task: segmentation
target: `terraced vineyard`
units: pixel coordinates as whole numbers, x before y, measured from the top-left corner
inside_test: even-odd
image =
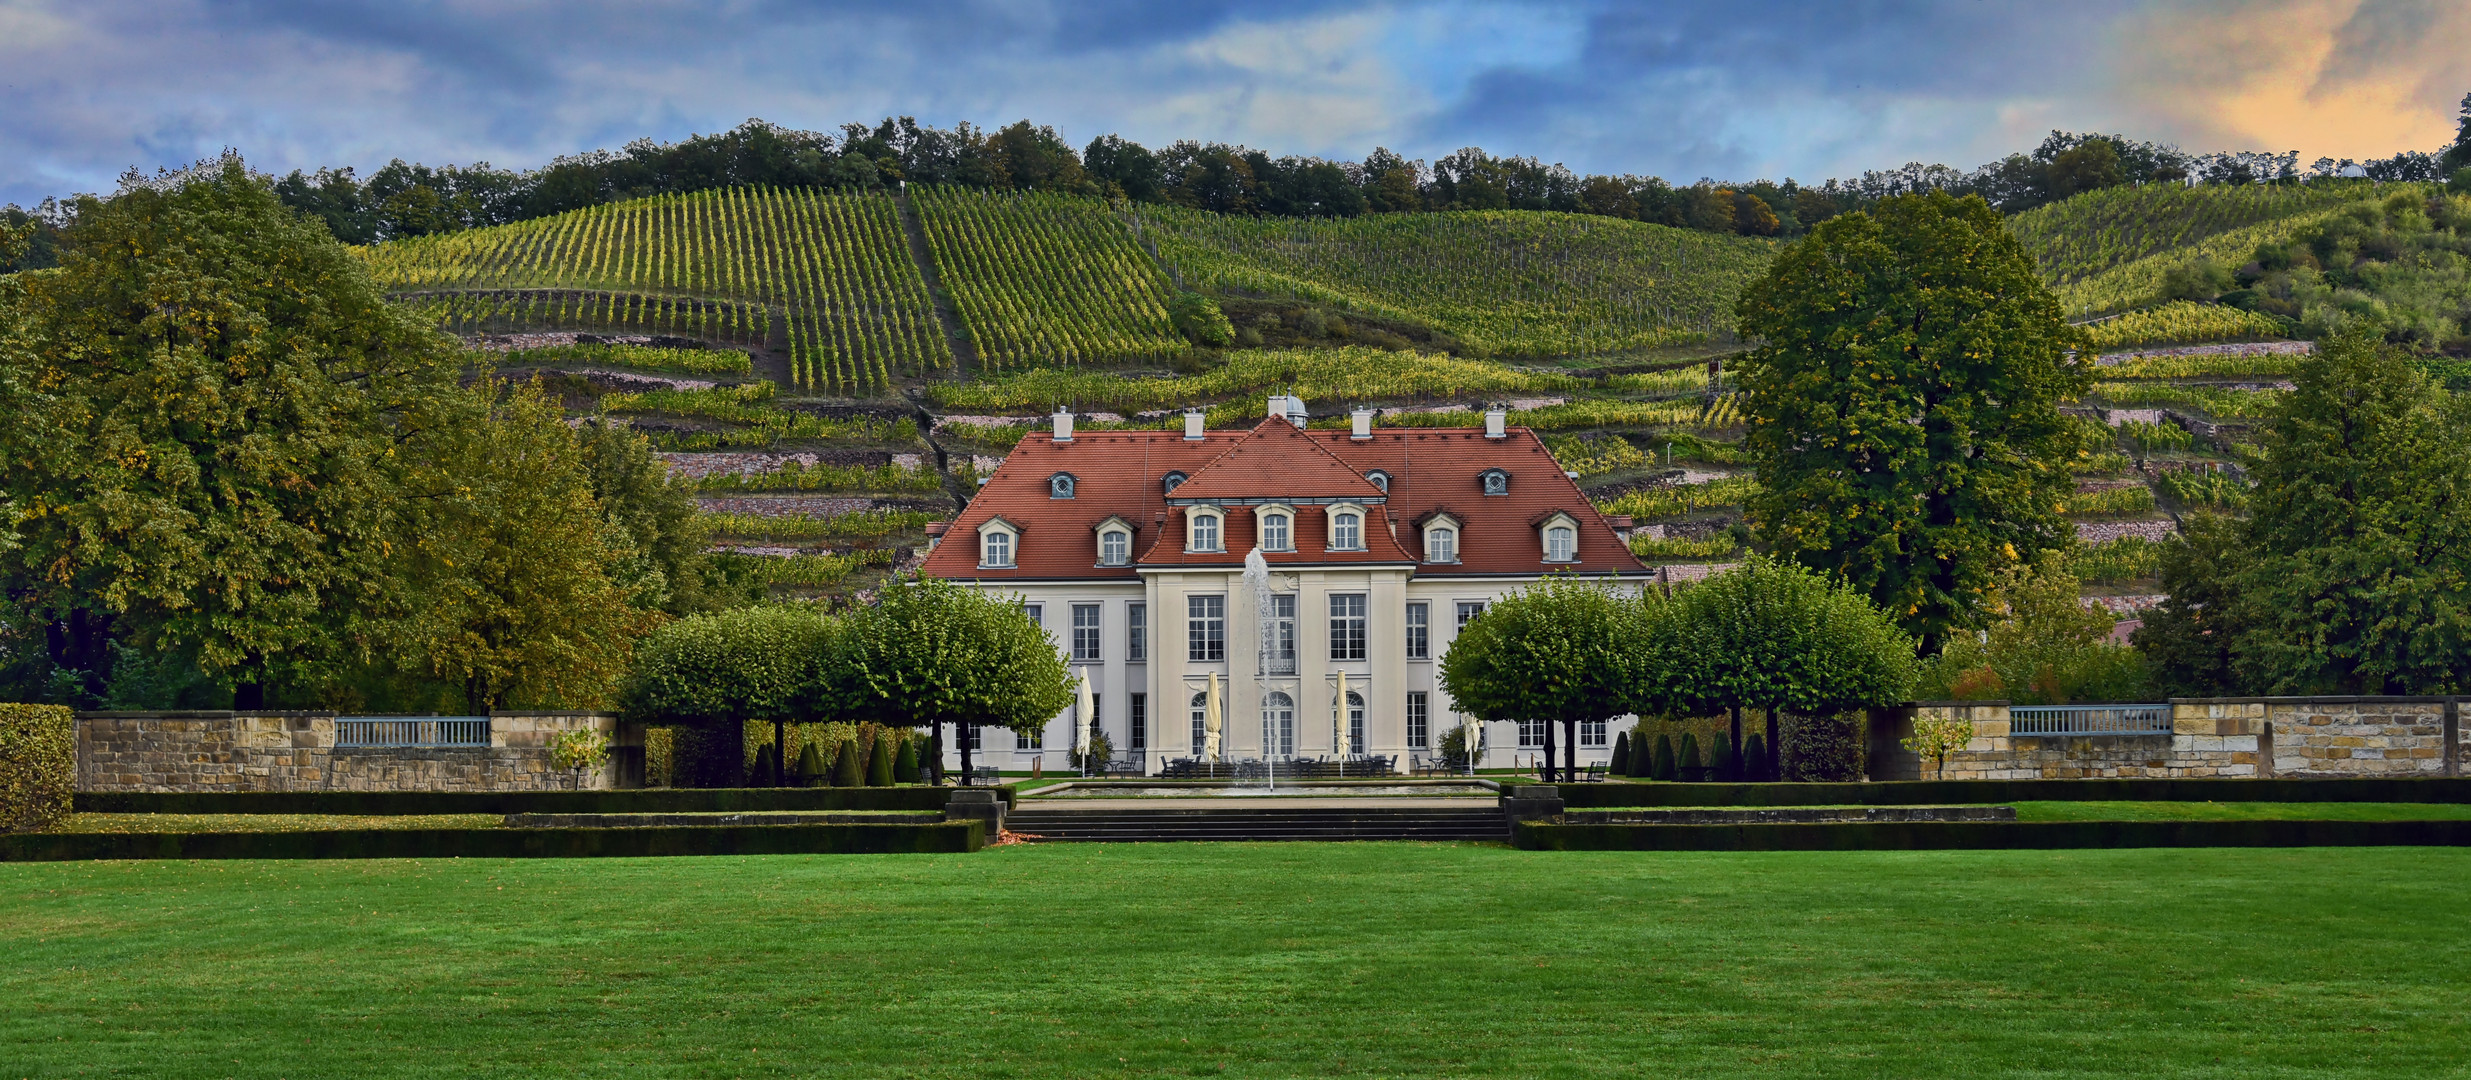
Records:
[[[2369,185],[2316,184],[2304,185],[2201,185],[2155,184],[2113,187],[2083,194],[2019,214],[2009,220],[2010,229],[2036,258],[2046,279],[2055,285],[2078,281],[2142,258],[2189,247],[2213,236],[2322,210],[2374,194]]]
[[[989,193],[949,186],[918,186],[911,196],[943,286],[950,292],[983,365],[995,371],[1122,361],[1162,361],[1182,352],[1186,345],[1170,323],[1166,306],[1172,294],[1168,278],[1134,242],[1130,230],[1102,202],[1040,193]]]
[[[776,317],[790,355],[792,380],[800,388],[854,396],[883,392],[895,374],[924,374],[951,369],[953,356],[936,322],[921,275],[908,254],[894,202],[887,196],[739,188],[616,203],[506,226],[394,242],[361,250],[373,273],[391,292],[433,301],[450,328],[461,331],[532,326],[591,327],[761,344],[772,336]]]
[[[1187,288],[1300,298],[1390,319],[1429,325],[1492,354],[1526,356],[1592,355],[1699,342],[1731,333],[1734,300],[1745,285],[1764,270],[1773,247],[1769,241],[1696,232],[1602,217],[1538,212],[1455,212],[1305,220],[1240,217],[1144,205],[1132,218]]]

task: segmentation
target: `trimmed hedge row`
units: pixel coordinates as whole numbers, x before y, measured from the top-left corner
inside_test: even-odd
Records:
[[[0,833],[43,829],[71,812],[76,770],[73,711],[64,705],[0,704]]]
[[[942,811],[954,787],[859,788],[640,789],[605,791],[460,792],[302,791],[270,792],[92,792],[78,794],[79,809],[90,812],[117,813],[404,815],[475,813],[651,813],[846,810]],[[1013,786],[996,787],[1008,805],[1015,799]]]
[[[2444,803],[2471,802],[2471,777],[2418,778],[2258,779],[2102,779],[1905,781],[1850,783],[1609,783],[1557,785],[1566,808],[1689,806],[1899,805],[2067,801],[2405,802]]]
[[[1799,823],[1724,825],[1649,825],[1514,823],[1513,844],[1522,849],[1567,851],[1622,850],[1752,851],[2361,846],[2471,846],[2471,821],[2337,821],[2247,820],[2239,821],[2079,822],[1937,822]]]
[[[377,830],[340,830],[285,832],[119,834],[43,833],[0,836],[0,861],[132,859],[544,858],[786,854],[964,853],[979,850],[987,840],[984,822],[963,821],[928,824],[842,824],[704,827]]]

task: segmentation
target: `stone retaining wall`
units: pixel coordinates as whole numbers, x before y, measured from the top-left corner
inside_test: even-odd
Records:
[[[335,714],[291,712],[241,714],[229,712],[81,713],[77,720],[78,788],[82,791],[474,791],[593,790],[640,785],[641,733],[636,727],[621,728],[614,717],[586,712],[521,712],[493,714],[487,748],[337,748]],[[597,731],[612,739],[611,761],[594,775],[552,768],[548,745],[554,734],[577,729]]]
[[[1868,761],[1871,780],[1935,778],[1985,780],[2105,778],[2281,777],[2298,778],[2447,776],[2471,772],[2471,750],[2459,737],[2459,705],[2442,698],[2329,697],[2172,699],[2170,733],[2075,736],[2012,735],[2008,702],[1926,702],[1874,713],[1871,719]],[[1942,773],[1900,745],[1921,716],[1961,717],[1973,725],[1973,737],[1964,749],[1948,756]]]

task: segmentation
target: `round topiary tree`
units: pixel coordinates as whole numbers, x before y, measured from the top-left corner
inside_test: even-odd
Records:
[[[927,756],[931,768],[940,768],[943,725],[1004,727],[1019,732],[1037,731],[1073,701],[1075,681],[1049,635],[1011,599],[924,577],[883,588],[877,605],[854,616],[848,653],[852,700],[848,706],[896,727],[925,727],[934,734]],[[962,767],[969,767],[969,739],[960,739]]]
[[[1577,723],[1610,718],[1625,712],[1635,661],[1639,607],[1599,585],[1567,578],[1549,578],[1492,604],[1463,629],[1442,661],[1442,685],[1459,710],[1485,720],[1531,720],[1547,722],[1543,781],[1553,780],[1554,721],[1563,726],[1568,769],[1575,769]]]
[[[755,607],[684,618],[657,628],[637,646],[633,664],[619,694],[620,709],[631,719],[648,725],[697,727],[713,736],[690,741],[703,749],[687,770],[698,786],[734,786],[744,781],[744,722],[754,719],[775,724],[772,763],[781,764],[785,722],[822,718],[817,711],[834,700],[825,690],[844,639],[842,623],[811,610],[785,607]],[[777,785],[786,778],[776,774],[764,780]]]

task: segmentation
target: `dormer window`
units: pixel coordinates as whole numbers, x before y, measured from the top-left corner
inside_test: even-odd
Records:
[[[1510,477],[1506,471],[1499,469],[1488,469],[1479,475],[1483,494],[1489,496],[1507,496]]]
[[[1332,515],[1330,534],[1330,549],[1344,551],[1363,550],[1362,514],[1353,510],[1341,510]]]
[[[1386,494],[1390,491],[1391,477],[1383,470],[1374,470],[1366,474],[1366,479],[1379,489]]]
[[[1267,551],[1293,551],[1292,528],[1292,516],[1282,508],[1264,512],[1260,519],[1260,546]]]
[[[1431,563],[1456,563],[1458,559],[1457,528],[1438,523],[1427,527],[1424,535],[1425,561]]]
[[[1015,567],[1019,542],[1019,528],[998,516],[979,526],[980,564],[981,569],[1009,569]]]
[[[1550,563],[1576,562],[1577,522],[1566,513],[1556,512],[1544,519],[1539,525],[1543,560]]]
[[[1179,471],[1171,471],[1162,478],[1162,487],[1163,493],[1170,494],[1189,477],[1186,473]]]
[[[1129,561],[1130,534],[1123,529],[1110,529],[1100,533],[1099,540],[1100,565],[1109,566],[1123,566]]]
[[[1071,499],[1075,497],[1076,479],[1069,473],[1057,473],[1050,478],[1050,497],[1054,499]]]
[[[1222,529],[1222,516],[1215,509],[1195,508],[1188,512],[1188,552],[1218,552],[1223,550]]]

